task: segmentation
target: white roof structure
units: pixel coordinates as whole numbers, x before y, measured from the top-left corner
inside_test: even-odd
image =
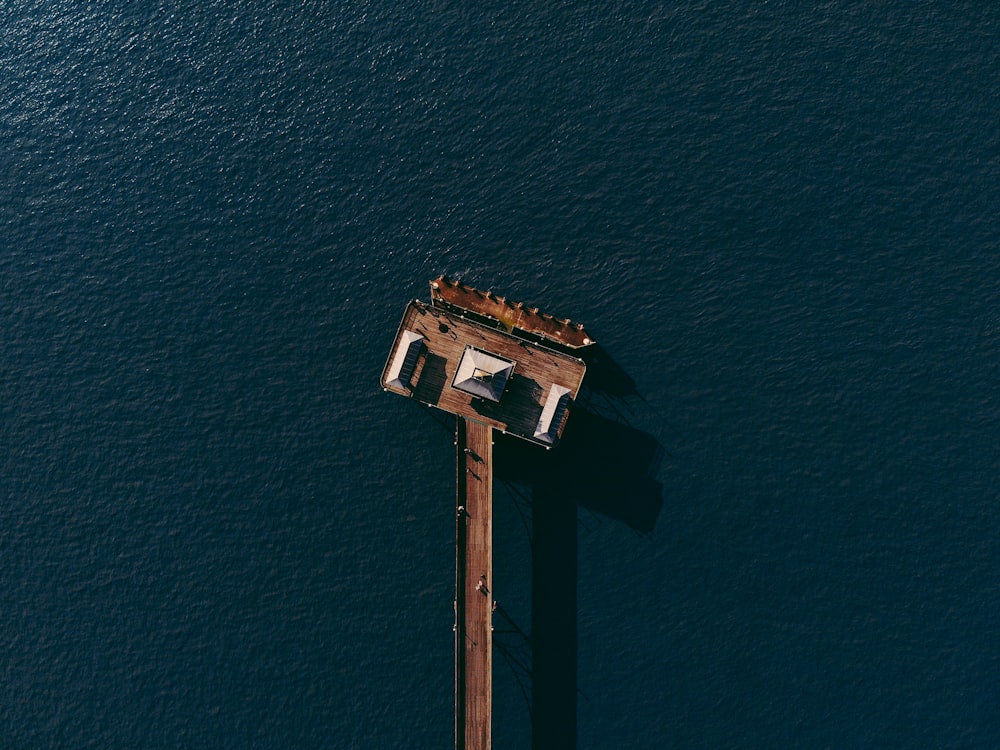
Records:
[[[404,389],[409,387],[411,378],[424,341],[424,336],[406,329],[402,334],[391,364],[386,377],[387,384],[395,388]]]
[[[558,428],[570,400],[567,396],[571,393],[571,389],[554,383],[550,389],[534,434],[534,439],[548,443],[554,443]]]
[[[474,348],[467,345],[456,370],[452,386],[471,395],[487,399],[494,402],[499,402],[509,379],[517,362]]]

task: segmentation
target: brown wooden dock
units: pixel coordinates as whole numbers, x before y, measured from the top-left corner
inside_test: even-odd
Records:
[[[380,379],[383,388],[456,415],[456,470],[455,703],[455,750],[490,750],[492,731],[492,492],[493,430],[502,431],[550,448],[560,439],[572,404],[579,394],[587,365],[573,354],[592,343],[581,326],[440,277],[432,283],[433,305],[414,300],[406,308]]]
[[[458,417],[456,421],[457,478],[456,513],[456,632],[455,637],[456,695],[456,750],[488,750],[491,746],[492,686],[492,613],[493,609],[492,570],[492,428],[486,424]]]
[[[577,397],[586,369],[584,362],[577,358],[484,326],[451,311],[414,301],[407,306],[393,345],[392,354],[383,372],[382,384],[385,389],[416,399],[421,402],[550,447],[559,441],[568,409],[558,409],[548,437],[540,440],[536,434],[553,386],[564,390],[567,404]],[[457,371],[467,347],[475,347],[514,363],[513,371],[499,402],[477,397],[453,386]],[[411,371],[408,366],[405,381],[394,376],[395,356],[405,349],[404,337],[420,337]]]

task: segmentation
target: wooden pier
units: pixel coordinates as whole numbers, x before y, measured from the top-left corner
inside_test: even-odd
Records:
[[[457,469],[456,520],[456,573],[455,684],[456,750],[488,750],[491,746],[492,686],[492,614],[493,610],[492,567],[492,427],[458,416],[456,430]]]
[[[586,370],[584,362],[580,359],[487,327],[453,312],[414,301],[407,307],[396,335],[391,355],[382,374],[383,388],[457,415],[487,424],[496,429],[550,447],[556,443],[561,435],[567,414],[567,408],[552,409],[552,419],[544,431],[539,428],[554,387],[568,405],[577,396]],[[496,402],[455,386],[465,354],[469,348],[481,350],[489,356],[511,363],[513,368]],[[414,355],[411,363],[406,356],[411,347]]]
[[[455,700],[455,750],[490,750],[492,730],[492,617],[494,604],[492,582],[492,485],[493,433],[497,429],[551,449],[561,437],[571,405],[578,395],[587,366],[575,353],[593,343],[582,326],[441,277],[431,282],[433,305],[413,300],[405,311],[380,379],[383,388],[456,415],[456,471]]]

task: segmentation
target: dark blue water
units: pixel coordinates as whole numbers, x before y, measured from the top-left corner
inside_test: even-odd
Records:
[[[571,722],[548,727],[530,713],[532,649],[510,626],[498,634],[494,747],[538,747],[546,731],[582,748],[995,747],[1000,743],[1000,548],[1000,217],[1000,14],[987,4],[685,3],[665,9],[642,3],[478,4],[412,8],[391,3],[66,2],[5,6],[0,41],[0,723],[4,747],[443,748],[452,742],[453,461],[448,420],[380,391],[377,378],[406,299],[426,295],[426,279],[444,271],[583,321],[635,383],[638,395],[594,402],[661,446],[662,507],[651,531],[638,531],[610,507],[576,509],[575,560],[569,560],[575,668],[558,690]],[[532,635],[531,488],[497,484],[495,592],[516,625]]]

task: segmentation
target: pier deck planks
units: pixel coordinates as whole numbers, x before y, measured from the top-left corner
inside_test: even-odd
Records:
[[[534,441],[533,435],[551,384],[567,386],[573,399],[577,398],[586,368],[582,360],[523,340],[463,318],[449,311],[414,301],[407,307],[393,346],[394,353],[404,330],[412,330],[424,336],[425,349],[413,372],[410,388],[402,389],[387,385],[385,370],[381,379],[384,388],[449,412]],[[451,386],[458,364],[467,344],[517,362],[500,403],[493,403],[470,395]],[[556,434],[560,437],[566,416],[557,427]]]
[[[491,746],[492,682],[492,427],[458,417],[456,430],[457,462],[456,551],[456,749],[461,750],[488,750]]]
[[[383,388],[456,415],[457,484],[456,489],[455,688],[455,750],[491,750],[492,691],[492,618],[494,601],[492,587],[492,440],[494,428],[549,447],[553,446],[533,436],[552,385],[564,386],[573,400],[577,399],[587,365],[580,359],[464,317],[461,309],[438,307],[414,300],[406,308],[381,378]],[[466,346],[472,346],[517,363],[498,404],[451,387]],[[423,336],[420,353],[412,371],[390,386],[388,372],[406,330]],[[551,426],[550,435],[560,438],[569,412],[564,410],[559,423]],[[538,314],[531,308],[526,314]]]

